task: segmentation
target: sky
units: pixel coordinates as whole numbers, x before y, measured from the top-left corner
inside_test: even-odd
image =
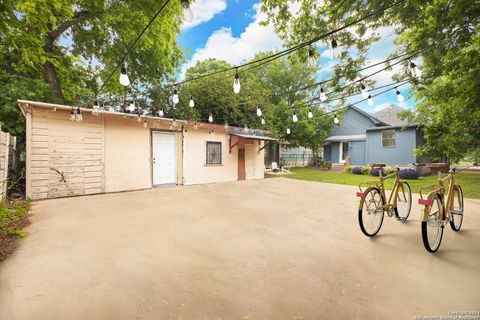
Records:
[[[236,65],[253,58],[255,54],[262,51],[275,50],[284,48],[281,41],[275,32],[273,26],[261,26],[260,22],[265,20],[265,15],[259,11],[260,6],[258,0],[197,0],[192,6],[194,17],[193,22],[185,24],[178,40],[188,60],[181,68],[178,78],[182,78],[188,67],[193,65],[198,61],[213,58],[225,60],[231,64]],[[389,54],[394,51],[394,38],[393,27],[381,29],[377,31],[381,35],[381,40],[372,46],[368,55],[369,60],[366,65],[372,64],[386,59]],[[366,101],[356,106],[368,112],[373,112],[391,104],[395,104],[405,108],[414,109],[414,99],[407,99],[409,86],[403,86],[398,89],[405,98],[405,102],[398,102],[394,90],[374,98],[374,105],[370,107]],[[330,78],[331,64],[336,62],[331,59],[330,49],[319,47],[321,54],[320,62],[322,70],[318,77]],[[377,81],[376,87],[393,82],[391,78],[392,72],[383,72],[372,78]],[[383,65],[364,71],[364,75],[369,74],[383,68]],[[362,99],[360,95],[346,101],[352,103]]]

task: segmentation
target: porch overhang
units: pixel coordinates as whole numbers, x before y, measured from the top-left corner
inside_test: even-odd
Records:
[[[240,141],[245,140],[256,140],[265,141],[263,147],[259,147],[258,153],[259,152],[261,152],[265,147],[267,142],[277,141],[277,139],[271,137],[258,135],[245,134],[241,133],[230,132],[229,135],[229,152],[230,154],[234,147],[238,145]],[[236,142],[232,144],[232,136],[236,136],[237,137],[237,141]]]
[[[325,142],[339,142],[358,141],[365,141],[366,139],[366,135],[339,135],[337,136],[331,136],[325,139]]]

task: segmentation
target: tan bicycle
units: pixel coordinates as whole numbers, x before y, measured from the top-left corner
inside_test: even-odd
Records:
[[[422,187],[419,191],[420,195],[419,204],[425,206],[421,215],[421,226],[423,243],[426,250],[432,253],[436,252],[440,246],[443,235],[444,226],[449,223],[453,231],[459,231],[463,223],[464,211],[464,203],[463,192],[461,186],[455,182],[455,176],[458,172],[454,167],[445,178],[441,178],[441,172],[438,172],[438,184],[429,186]],[[422,191],[426,189],[434,189],[424,198]]]
[[[412,198],[410,187],[408,183],[400,179],[399,168],[394,173],[384,176],[379,172],[379,181],[366,182],[359,185],[360,191],[356,193],[360,199],[358,215],[359,224],[362,231],[367,237],[373,237],[378,233],[382,226],[385,212],[390,217],[395,215],[398,221],[405,222],[408,218],[411,210]],[[391,178],[395,178],[393,187],[387,202],[384,181]],[[362,190],[362,186],[366,186],[366,190]]]

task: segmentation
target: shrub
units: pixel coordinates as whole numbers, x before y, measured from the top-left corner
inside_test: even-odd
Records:
[[[419,174],[417,170],[412,168],[407,168],[409,169],[401,169],[399,172],[400,178],[404,179],[408,179],[415,180],[419,178]]]
[[[361,174],[366,175],[368,175],[370,173],[371,167],[367,166],[363,166],[361,169]]]
[[[386,175],[388,175],[394,173],[396,170],[396,168],[390,167],[386,167],[385,170]]]
[[[352,166],[347,166],[345,169],[345,173],[352,173],[352,169],[355,167]]]
[[[377,168],[370,170],[370,175],[375,176],[377,176],[378,178],[380,171],[382,174],[382,176],[385,176],[385,170],[382,168],[378,169],[380,168]]]
[[[352,174],[356,174],[358,175],[362,174],[362,167],[355,166],[357,167],[352,168],[351,172]]]

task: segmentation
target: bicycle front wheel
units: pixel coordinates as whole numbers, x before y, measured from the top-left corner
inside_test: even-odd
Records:
[[[394,210],[396,218],[402,222],[407,220],[409,216],[411,210],[412,202],[411,188],[407,182],[401,182],[396,195],[396,206]]]
[[[358,213],[359,223],[360,227],[362,231],[366,236],[371,237],[375,236],[379,231],[382,225],[384,216],[384,212],[383,208],[384,202],[383,196],[378,188],[372,188],[367,190],[364,196],[362,206]]]
[[[450,224],[451,228],[455,231],[459,231],[462,225],[463,220],[464,206],[463,192],[460,186],[461,185],[454,185],[453,198],[453,207],[451,211],[450,212],[451,216],[450,219]]]
[[[436,252],[440,246],[442,240],[443,234],[443,229],[442,214],[443,206],[440,198],[437,194],[432,200],[433,202],[429,213],[428,220],[421,222],[422,237],[425,249],[432,253]]]

